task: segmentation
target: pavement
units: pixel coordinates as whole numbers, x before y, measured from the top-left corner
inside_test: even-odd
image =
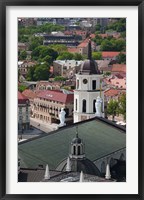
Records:
[[[32,126],[37,128],[38,129],[47,133],[49,133],[50,132],[58,129],[58,124],[52,123],[52,124],[45,122],[42,121],[34,118],[30,118],[30,125],[32,125]]]
[[[43,134],[48,133],[50,132],[58,129],[58,124],[54,124],[54,123],[52,124],[44,122],[41,121],[34,118],[30,118],[30,125],[32,127],[28,130],[24,130],[23,133],[21,132],[18,133],[18,142],[22,142],[22,141],[36,137]]]

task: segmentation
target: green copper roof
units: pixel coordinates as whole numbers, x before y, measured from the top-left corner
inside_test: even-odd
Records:
[[[21,167],[36,168],[41,164],[44,165],[48,164],[50,169],[55,169],[61,161],[65,159],[69,155],[70,144],[72,140],[76,134],[76,127],[78,124],[78,134],[79,136],[85,144],[85,153],[87,158],[93,161],[112,153],[118,150],[126,147],[126,136],[125,131],[122,130],[104,122],[98,119],[94,119],[86,122],[79,123],[69,127],[62,128],[52,133],[45,136],[36,138],[32,140],[19,144],[18,148],[19,148],[18,152],[21,159]]]

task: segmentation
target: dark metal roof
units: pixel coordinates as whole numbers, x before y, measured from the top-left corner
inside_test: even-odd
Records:
[[[107,155],[126,147],[126,135],[125,133],[126,129],[113,123],[108,120],[101,118],[96,118],[74,124],[52,132],[48,134],[45,134],[34,139],[31,139],[27,141],[19,143],[19,156],[21,159],[21,167],[36,168],[40,164],[46,165],[47,163],[51,169],[55,169],[62,160],[66,159],[69,153],[69,147],[72,140],[75,136],[75,129],[78,125],[79,133],[79,137],[83,139],[85,146],[86,157],[93,161],[94,161]]]
[[[100,173],[100,172],[94,163],[90,160],[86,158],[80,159],[76,159],[72,158],[71,160],[70,158],[71,166],[71,171],[75,172],[79,172],[83,171],[84,173],[98,176],[102,175]],[[65,171],[66,166],[67,162],[67,159],[63,160],[65,161],[62,161],[56,169],[56,170],[61,171]]]

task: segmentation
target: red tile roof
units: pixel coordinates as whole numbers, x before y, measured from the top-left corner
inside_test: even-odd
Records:
[[[97,34],[100,36],[103,38],[109,37],[108,36],[108,34]]]
[[[25,90],[21,93],[29,99],[33,99],[37,97],[36,93],[35,93],[31,90],[29,89],[27,89]]]
[[[114,89],[110,89],[106,91],[104,91],[104,95],[108,97],[109,96],[110,97],[117,96],[123,94],[125,94],[127,92],[125,91]]]
[[[126,73],[126,65],[124,64],[113,64],[112,69],[111,71],[114,72],[122,72]]]
[[[106,91],[104,91],[104,95],[107,96],[117,96],[119,94],[119,90],[114,89],[110,89]]]
[[[78,48],[68,48],[68,52],[73,53],[77,53],[78,52]]]
[[[90,38],[94,39],[92,38],[95,38],[96,35],[95,34],[91,34],[90,37]]]
[[[117,56],[121,53],[119,52],[102,52],[102,57],[104,58],[108,58],[106,57],[112,58]],[[125,54],[125,52],[122,53]]]
[[[43,98],[49,100],[58,101],[56,102],[66,103],[64,104],[68,103],[72,103],[74,100],[74,94],[65,94],[61,91],[50,90],[47,90],[43,91],[40,93],[38,95],[39,98]]]
[[[90,38],[86,38],[83,42],[78,45],[78,48],[82,48],[87,47],[89,39]]]
[[[27,102],[28,101],[29,101],[27,97],[20,92],[18,90],[18,104],[26,104]]]

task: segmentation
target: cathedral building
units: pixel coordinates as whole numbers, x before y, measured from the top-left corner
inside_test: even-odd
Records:
[[[96,100],[98,96],[101,97],[102,101],[102,113],[104,113],[104,93],[101,87],[101,80],[103,77],[103,72],[98,69],[98,64],[92,59],[91,50],[91,40],[89,40],[88,47],[88,60],[85,60],[81,65],[80,71],[76,74],[76,88],[74,92],[74,123],[85,120],[95,117],[96,108],[95,107]]]

